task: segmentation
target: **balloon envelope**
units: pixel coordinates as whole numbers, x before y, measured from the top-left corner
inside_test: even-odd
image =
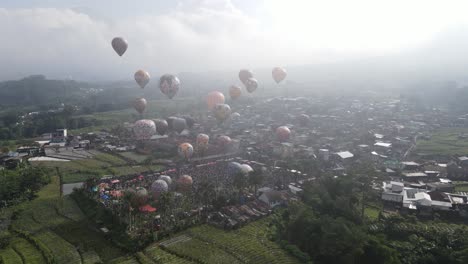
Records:
[[[111,43],[113,48],[118,55],[121,56],[124,54],[128,47],[128,44],[126,40],[121,37],[115,37],[112,41]]]
[[[154,122],[151,120],[143,119],[135,122],[133,129],[135,135],[138,140],[143,140],[150,139],[156,132],[156,126]]]
[[[305,126],[310,123],[310,118],[309,116],[305,114],[301,114],[298,118],[300,124],[304,126]]]
[[[147,104],[147,102],[145,98],[138,98],[133,102],[133,106],[137,112],[141,114],[145,111]]]
[[[281,126],[276,129],[276,135],[278,139],[278,140],[283,141],[287,141],[289,138],[291,133],[289,128],[285,126]]]
[[[167,121],[162,119],[157,119],[153,120],[155,123],[157,132],[159,135],[163,135],[166,134],[167,130],[168,130],[169,126]]]
[[[166,175],[162,175],[158,177],[158,180],[162,180],[166,182],[169,187],[172,183],[172,180],[170,176]]]
[[[253,73],[249,70],[245,69],[241,69],[243,70],[240,70],[239,74],[239,78],[244,85],[246,84],[247,79],[252,78],[253,78]]]
[[[175,76],[171,74],[166,74],[160,77],[160,89],[162,93],[166,95],[169,99],[172,99],[177,93],[180,87],[180,80]]]
[[[195,123],[195,119],[189,116],[184,116],[183,118],[185,119],[187,127],[190,128],[192,128],[193,127]]]
[[[172,120],[172,129],[178,133],[181,133],[187,127],[186,120],[182,118],[176,118]]]
[[[240,97],[242,93],[241,88],[238,86],[234,85],[230,87],[229,92],[231,99],[235,99],[234,100]]]
[[[191,176],[187,175],[183,175],[178,179],[177,184],[180,191],[188,191],[191,189],[193,182],[193,180]]]
[[[250,93],[254,92],[258,87],[258,81],[254,78],[249,78],[248,80],[247,78],[246,85],[245,83],[247,91]]]
[[[207,97],[207,105],[209,110],[211,110],[218,104],[224,104],[225,100],[225,98],[223,94],[221,92],[217,91],[212,91],[214,92],[210,92]]]
[[[205,134],[201,133],[197,135],[197,140],[196,138],[197,145],[199,148],[203,148],[207,146],[209,141],[209,136]]]
[[[151,186],[151,191],[153,195],[154,198],[156,199],[163,193],[168,191],[169,189],[168,184],[163,180],[159,179],[155,181],[154,181]]]
[[[141,88],[143,89],[149,82],[150,80],[150,76],[148,72],[143,70],[138,70],[134,75],[135,80],[140,87]]]
[[[253,171],[252,167],[250,165],[246,164],[242,164],[241,166],[241,170],[244,174],[248,175],[247,174]]]
[[[213,112],[215,116],[218,121],[222,122],[227,119],[230,115],[231,113],[231,109],[229,105],[225,104],[218,104],[214,107]]]
[[[287,74],[286,70],[284,68],[278,67],[274,67],[272,71],[272,76],[276,83],[279,83],[286,78]]]
[[[238,173],[242,172],[242,165],[240,163],[236,162],[229,162],[227,166],[227,174],[230,178]]]
[[[224,136],[219,136],[217,140],[218,144],[223,147],[225,147],[231,143],[232,141],[230,137],[228,136],[222,135]]]
[[[178,152],[179,156],[183,158],[188,159],[193,155],[193,146],[189,143],[181,143],[178,148]]]

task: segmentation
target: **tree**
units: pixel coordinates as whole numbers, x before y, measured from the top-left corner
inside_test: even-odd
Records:
[[[233,184],[238,191],[238,198],[240,199],[242,192],[242,191],[247,185],[247,178],[246,174],[240,171],[239,172],[235,174],[233,180]]]
[[[257,195],[257,190],[259,185],[263,183],[264,179],[264,176],[262,171],[260,170],[253,170],[255,171],[251,171],[248,176],[248,181],[249,185],[253,185],[254,187],[254,191],[256,197]]]

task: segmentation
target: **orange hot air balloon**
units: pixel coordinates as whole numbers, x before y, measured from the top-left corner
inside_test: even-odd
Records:
[[[218,104],[224,104],[225,100],[225,98],[223,94],[221,92],[217,91],[212,91],[214,92],[210,92],[207,97],[207,103],[209,110],[211,110]]]
[[[193,150],[193,146],[189,143],[183,143],[178,146],[178,152],[179,156],[186,159],[190,159],[190,158],[193,154],[194,148]]]
[[[138,98],[134,101],[133,105],[136,111],[141,114],[145,111],[147,104],[147,102],[145,98]]]
[[[150,76],[148,72],[143,70],[139,70],[135,72],[134,77],[135,80],[140,87],[141,88],[143,89],[149,82],[150,80]]]
[[[258,87],[258,81],[254,78],[248,78],[245,85],[246,85],[246,88],[249,93],[253,93]]]
[[[272,71],[272,76],[276,83],[279,83],[285,79],[287,75],[287,73],[285,69],[280,67],[274,67]]]
[[[252,78],[253,78],[253,73],[249,70],[243,69],[241,70],[240,70],[239,74],[239,78],[244,85],[246,84],[247,79]]]
[[[290,130],[287,126],[281,126],[276,129],[276,135],[279,141],[283,142],[288,140],[290,136],[291,131]]]
[[[112,40],[111,44],[116,53],[120,56],[122,56],[126,51],[128,47],[128,43],[127,42],[124,38],[120,37],[116,37]]]
[[[196,141],[198,148],[205,148],[208,144],[209,140],[209,136],[205,134],[201,133],[197,135]]]
[[[229,92],[231,99],[236,99],[240,97],[242,92],[240,87],[235,85],[232,85],[229,90]]]

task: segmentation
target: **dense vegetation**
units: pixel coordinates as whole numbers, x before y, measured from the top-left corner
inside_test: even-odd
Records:
[[[363,184],[370,178],[355,172],[343,177],[336,177],[325,176],[305,188],[302,202],[292,204],[283,212],[277,216],[274,222],[274,238],[292,253],[301,256],[301,251],[309,255],[303,257],[304,261],[310,259],[315,263],[468,263],[468,229],[463,225],[449,224],[431,221],[423,222],[412,216],[407,217],[382,215],[378,221],[372,221],[365,213],[365,206],[373,202],[373,192]]]
[[[33,168],[27,165],[20,165],[17,169],[13,170],[5,170],[5,169],[0,172],[0,208],[8,205],[16,201],[30,200],[35,197],[35,194],[39,191],[41,187],[48,183],[50,179],[46,173],[46,170],[41,168]]]

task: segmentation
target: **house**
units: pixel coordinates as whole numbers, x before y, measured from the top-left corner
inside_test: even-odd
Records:
[[[381,196],[382,200],[385,201],[395,203],[402,203],[403,201],[403,196],[404,184],[401,182],[390,181],[392,182],[388,183],[384,182],[382,195]]]
[[[339,159],[343,160],[347,160],[353,158],[354,156],[355,155],[348,151],[343,151],[335,153],[339,158]]]
[[[428,190],[432,191],[447,192],[453,192],[455,191],[455,187],[454,185],[450,183],[434,182],[432,183],[427,183],[426,185]]]
[[[276,207],[277,206],[286,204],[286,198],[282,192],[274,190],[270,190],[262,193],[258,199],[267,204],[272,208]]]
[[[423,172],[406,172],[402,174],[403,178],[407,181],[415,181],[417,182],[422,180],[426,180],[428,177],[428,175]]]
[[[404,170],[415,170],[419,169],[420,165],[421,164],[411,161],[404,161],[406,162],[401,162],[402,165]]]

